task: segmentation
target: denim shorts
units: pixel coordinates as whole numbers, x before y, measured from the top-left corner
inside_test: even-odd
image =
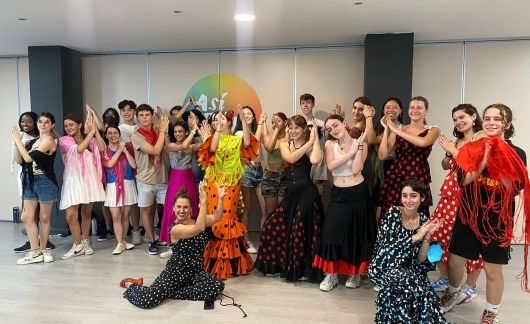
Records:
[[[284,172],[283,170],[275,172],[265,169],[264,172],[262,186],[262,193],[263,197],[283,197],[285,192],[287,183],[284,178]]]
[[[261,166],[257,166],[249,164],[246,168],[244,172],[241,177],[241,186],[253,188],[256,188],[261,185],[261,184],[263,177],[263,171]]]
[[[57,199],[58,194],[58,190],[57,185],[52,182],[46,175],[33,175],[33,183],[30,183],[28,177],[24,178],[22,197],[23,200],[36,200],[42,204],[49,204],[54,203]]]

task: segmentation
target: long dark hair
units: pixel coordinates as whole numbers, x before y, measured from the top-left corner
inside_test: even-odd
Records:
[[[250,129],[252,133],[254,135],[257,129],[257,124],[256,115],[253,109],[249,106],[243,106],[239,109],[241,110],[246,109],[250,110],[253,116],[253,120]],[[243,129],[242,123],[243,121],[238,117],[235,129],[234,128],[234,133],[238,131],[244,130]]]
[[[427,202],[427,186],[416,178],[412,178],[401,182],[400,187],[400,197],[404,187],[409,187],[414,191],[418,193],[423,200],[420,204],[420,208],[424,206]]]
[[[451,115],[460,110],[465,111],[463,112],[470,116],[476,115],[476,119],[473,124],[472,128],[475,133],[481,130],[482,130],[482,120],[478,112],[478,111],[473,105],[469,104],[460,104],[458,105],[452,109]],[[456,127],[455,126],[453,130],[453,134],[456,138],[460,139],[464,138],[464,133],[458,131]]]
[[[106,109],[102,115],[102,122],[108,126],[115,126],[117,127],[120,123],[120,115],[117,110],[111,107]]]
[[[75,122],[76,123],[81,124],[80,133],[82,139],[86,138],[85,137],[84,126],[83,120],[77,116],[76,116],[72,114],[67,114],[63,119],[63,121],[67,120],[71,120]],[[65,134],[67,133],[65,132],[64,132]]]
[[[306,141],[309,140],[310,134],[310,130],[307,123],[306,119],[303,116],[299,115],[294,115],[287,120],[287,126],[292,125],[294,125],[304,129],[304,134],[303,134]],[[316,125],[313,126],[316,127]]]
[[[181,120],[177,120],[174,124],[171,125],[171,128],[169,132],[168,131],[170,142],[174,143],[177,141],[175,136],[174,134],[174,130],[176,126],[179,126],[183,128],[186,134],[187,135],[189,131],[189,126],[185,121]]]
[[[403,107],[402,103],[400,99],[396,97],[391,97],[387,99],[386,99],[382,106],[381,114],[381,118],[383,117],[384,113],[384,108],[388,102],[393,101],[395,101],[401,110],[400,114],[399,114],[397,119],[400,124],[403,124],[403,116],[402,118],[403,111]],[[384,128],[379,121],[377,125],[374,127],[374,131],[377,136],[381,135],[384,131]]]

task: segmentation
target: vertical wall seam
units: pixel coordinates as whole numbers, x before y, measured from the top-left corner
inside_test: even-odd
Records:
[[[298,55],[296,47],[294,50],[294,60],[293,79],[293,115],[295,115],[297,114],[296,110],[297,104],[297,53]]]
[[[146,64],[147,82],[147,102],[150,106],[151,104],[151,82],[150,71],[149,52],[147,52],[146,55]]]
[[[17,93],[17,97],[18,115],[20,116],[22,112],[21,111],[21,102],[20,89],[19,64],[20,57],[17,57],[16,60],[16,75]]]
[[[467,42],[464,41],[462,44],[462,65],[461,70],[462,68],[461,75],[461,96],[460,101],[461,103],[465,103],[465,99],[466,81],[466,62],[467,64],[466,57],[466,48]]]

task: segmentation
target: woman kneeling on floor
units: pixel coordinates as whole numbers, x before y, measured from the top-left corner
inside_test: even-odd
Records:
[[[167,298],[187,300],[199,300],[214,299],[224,290],[224,283],[219,279],[205,272],[203,264],[203,255],[207,240],[204,230],[206,226],[210,226],[221,219],[223,208],[223,199],[226,189],[225,187],[218,188],[219,200],[215,214],[207,216],[207,198],[205,190],[205,182],[201,182],[199,186],[200,206],[199,214],[196,220],[191,217],[192,201],[185,189],[177,193],[173,203],[173,210],[176,217],[176,221],[170,231],[173,253],[165,268],[150,287],[143,286],[143,278],[134,279],[128,278],[121,281],[119,285],[127,289],[124,293],[124,297],[134,305],[141,308],[152,308],[158,305]]]

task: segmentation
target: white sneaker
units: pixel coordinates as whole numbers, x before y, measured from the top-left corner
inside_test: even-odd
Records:
[[[132,244],[137,245],[142,243],[142,240],[141,235],[139,231],[132,231]]]
[[[125,245],[125,249],[128,250],[132,249],[136,246],[135,245],[130,243],[126,241],[123,241],[123,242]]]
[[[44,250],[43,252],[42,250],[43,260],[46,263],[54,262],[54,258],[50,252],[46,250]]]
[[[122,252],[126,250],[126,247],[124,243],[118,243],[116,247],[112,253],[113,255],[117,255],[122,253]]]
[[[171,248],[166,251],[161,253],[160,252],[160,257],[166,259],[166,258],[170,258],[172,255],[172,250]]]
[[[248,249],[247,247],[247,252],[251,254],[257,254],[258,252],[256,248],[250,240],[247,241]]]
[[[89,239],[83,239],[82,241],[82,245],[83,243],[85,249],[85,253],[86,255],[90,255],[94,254],[94,250],[91,247],[89,241]]]
[[[359,274],[358,274],[354,276],[350,275],[345,283],[345,287],[354,289],[359,287],[361,278]]]
[[[85,247],[81,242],[78,246],[74,243],[71,249],[63,255],[60,257],[63,259],[67,259],[81,255],[86,254]]]
[[[23,265],[35,263],[43,262],[44,258],[41,252],[42,251],[30,251],[22,258],[17,260],[17,264],[19,265]]]
[[[332,290],[338,283],[338,278],[337,274],[326,274],[326,276],[324,279],[320,284],[320,290],[328,292]]]

